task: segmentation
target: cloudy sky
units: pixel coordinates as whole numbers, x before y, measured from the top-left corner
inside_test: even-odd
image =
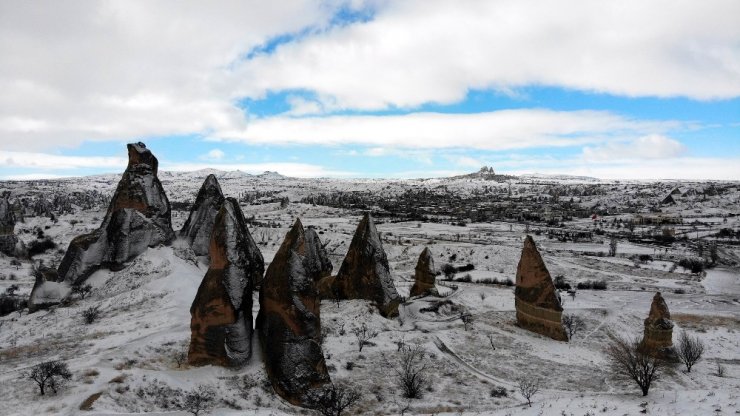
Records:
[[[740,0],[603,1],[599,0],[327,1],[43,1],[7,0],[0,2],[0,178],[58,177],[121,171],[125,165],[125,142],[146,141],[166,170],[191,170],[209,167],[258,173],[268,169],[292,176],[375,177],[425,177],[455,175],[491,164],[498,172],[585,175],[607,178],[685,178],[740,179]]]

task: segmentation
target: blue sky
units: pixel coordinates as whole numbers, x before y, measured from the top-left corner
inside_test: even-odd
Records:
[[[146,141],[166,170],[193,170],[207,167],[256,173],[272,169],[291,176],[373,177],[437,177],[469,172],[489,164],[502,173],[546,173],[634,179],[661,178],[740,179],[740,29],[732,17],[740,14],[738,2],[713,0],[711,5],[678,4],[666,10],[659,3],[628,1],[618,7],[599,8],[586,1],[572,1],[569,8],[532,2],[469,2],[462,6],[440,1],[293,1],[277,5],[224,2],[217,9],[194,2],[173,10],[167,2],[87,5],[78,1],[41,8],[19,2],[0,5],[0,53],[9,59],[0,72],[0,83],[6,91],[0,101],[0,179],[71,176],[120,171],[125,164],[125,142]],[[72,24],[59,24],[59,15],[66,15]]]

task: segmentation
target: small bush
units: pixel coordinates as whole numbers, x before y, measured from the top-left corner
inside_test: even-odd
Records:
[[[705,267],[705,262],[701,259],[689,259],[685,258],[678,261],[678,265],[687,270],[690,270],[692,274],[697,274],[703,271]]]
[[[100,316],[100,310],[98,306],[94,306],[86,309],[81,312],[83,319],[86,324],[91,324],[95,322]]]
[[[49,250],[56,248],[57,244],[48,237],[36,240],[30,242],[27,246],[27,252],[30,257],[41,254]]]
[[[26,301],[21,299],[17,296],[13,295],[9,295],[6,293],[2,293],[0,296],[0,316],[8,315],[10,313],[24,309],[26,306]]]
[[[493,388],[492,388],[490,392],[490,396],[496,398],[508,397],[508,394],[507,389],[501,386],[497,386]]]
[[[571,289],[571,285],[565,281],[565,279],[563,275],[559,275],[555,277],[554,282],[556,289],[565,290],[569,290]]]
[[[468,282],[468,283],[472,282],[472,277],[470,274],[466,274],[465,276],[460,277],[456,279],[455,280],[459,282]]]
[[[596,281],[589,280],[577,283],[577,289],[582,290],[607,290],[607,283],[604,281]]]

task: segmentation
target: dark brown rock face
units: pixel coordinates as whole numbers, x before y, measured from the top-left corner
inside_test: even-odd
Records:
[[[436,280],[436,276],[434,268],[434,260],[431,252],[427,246],[420,255],[415,270],[415,281],[410,291],[410,296],[437,295],[438,293],[435,284]]]
[[[522,327],[534,332],[550,337],[556,340],[567,341],[567,335],[561,323],[562,307],[549,272],[531,236],[526,236],[516,276],[515,301],[518,324]]]
[[[320,240],[317,232],[312,227],[308,227],[304,231],[305,238],[308,242],[306,248],[310,251],[307,256],[310,260],[306,265],[308,273],[311,275],[316,282],[323,278],[330,276],[333,269],[333,265],[329,259],[326,251]]]
[[[400,303],[400,298],[396,290],[389,268],[387,257],[382,245],[378,232],[369,214],[365,214],[357,228],[346,256],[333,283],[333,290],[339,299],[367,299],[376,303],[382,315],[386,317],[394,317],[398,315],[398,307]]]
[[[13,209],[9,202],[9,195],[7,194],[0,196],[0,252],[10,256],[15,255],[15,250],[18,240],[14,232],[14,228],[16,220]]]
[[[667,304],[659,291],[654,296],[649,314],[644,323],[644,332],[643,345],[659,353],[668,348],[672,347],[672,332],[673,326]]]
[[[125,262],[130,260],[142,253],[149,247],[169,243],[174,236],[171,226],[171,216],[169,202],[157,176],[158,161],[143,143],[128,144],[129,164],[118,185],[105,217],[99,229],[89,234],[79,236],[73,239],[58,269],[60,280],[72,284],[83,281],[92,273],[101,267],[118,268]]]
[[[320,342],[321,327],[320,320],[320,300],[315,283],[321,274],[326,274],[326,268],[320,254],[320,242],[311,229],[305,230],[298,219],[285,238],[268,269],[260,291],[260,311],[256,320],[268,376],[276,392],[286,400],[295,405],[306,405],[305,398],[307,392],[330,381]]]
[[[188,356],[188,362],[193,365],[241,366],[248,361],[252,352],[251,340],[253,331],[252,324],[252,279],[255,274],[261,274],[264,267],[261,254],[251,252],[255,247],[245,223],[243,214],[236,200],[228,197],[222,205],[216,216],[209,245],[210,266],[201,284],[191,307],[191,339]]]
[[[191,209],[189,216],[179,233],[181,237],[185,238],[190,245],[194,253],[199,256],[204,256],[208,254],[211,234],[215,221],[217,215],[224,201],[224,196],[218,181],[212,173],[206,178],[199,191],[196,198],[195,203]]]

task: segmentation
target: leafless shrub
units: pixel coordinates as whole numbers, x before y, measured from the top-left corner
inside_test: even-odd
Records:
[[[473,318],[471,314],[467,313],[461,313],[460,318],[464,325],[465,332],[466,331],[468,331],[470,327],[471,327],[473,322]]]
[[[585,328],[585,323],[582,318],[576,315],[572,314],[565,314],[562,319],[563,326],[564,326],[568,335],[569,341],[572,337]]]
[[[679,336],[678,342],[675,348],[676,353],[680,361],[684,363],[687,369],[687,372],[691,372],[691,368],[701,359],[704,351],[704,344],[698,336],[693,337],[687,334],[686,331],[682,331]]]
[[[358,402],[361,398],[361,394],[357,390],[338,384],[332,383],[322,388],[311,391],[307,394],[306,401],[308,405],[316,410],[324,416],[340,416],[349,408]]]
[[[93,323],[99,318],[100,314],[100,310],[98,306],[93,306],[82,311],[82,315],[83,319],[86,324],[91,324]]]
[[[421,398],[425,387],[430,383],[427,377],[427,363],[424,356],[425,352],[420,344],[416,344],[412,346],[404,346],[400,353],[396,368],[394,368],[399,386],[402,390],[404,397],[412,399],[417,398]]]
[[[606,347],[605,352],[610,362],[611,368],[614,376],[618,378],[634,381],[640,388],[644,396],[646,396],[652,383],[658,379],[659,372],[664,364],[663,360],[658,356],[657,352],[649,348],[635,340],[626,339],[616,335],[612,335],[611,340]]]
[[[617,253],[618,241],[615,237],[611,237],[609,243],[609,256],[611,257],[615,257]]]
[[[192,390],[185,393],[182,403],[180,407],[184,410],[196,416],[198,416],[200,412],[207,411],[212,407],[215,400],[216,393],[210,386],[200,385]]]
[[[84,299],[90,294],[92,290],[92,286],[89,284],[77,284],[73,286],[72,287],[72,293],[78,295],[80,299]]]
[[[718,377],[724,377],[725,373],[725,369],[723,365],[718,361],[717,360],[716,366],[716,370],[715,375]]]
[[[187,362],[188,352],[188,348],[186,347],[181,347],[177,349],[176,349],[174,353],[174,360],[177,365],[177,368],[181,368],[182,364],[186,363]]]
[[[529,406],[531,407],[531,398],[540,391],[541,382],[538,378],[526,377],[521,377],[517,382],[517,386],[521,395],[526,399]]]
[[[357,339],[358,346],[360,353],[364,346],[372,344],[368,341],[378,336],[378,332],[373,330],[369,329],[365,323],[361,323],[363,324],[359,327],[352,328],[352,332]]]

